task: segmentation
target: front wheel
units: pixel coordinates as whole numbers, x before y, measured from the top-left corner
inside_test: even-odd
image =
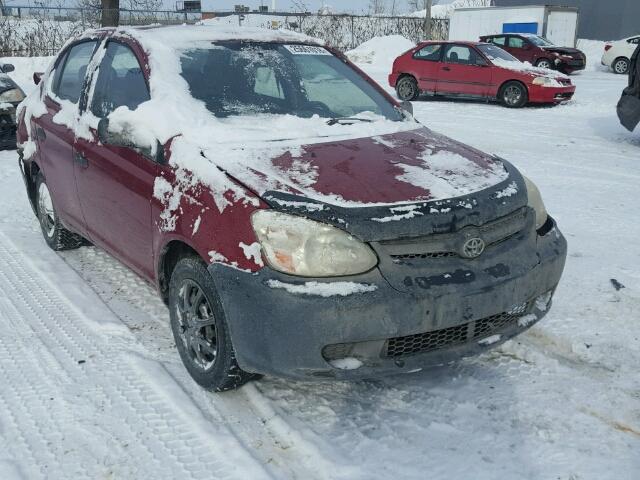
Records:
[[[405,76],[400,79],[397,83],[396,87],[396,91],[399,98],[403,101],[412,101],[417,99],[420,93],[417,82],[413,77],[409,76]]]
[[[222,306],[213,281],[203,260],[193,257],[187,257],[178,262],[171,276],[169,294],[169,302],[171,326],[176,345],[182,361],[190,375],[199,385],[208,390],[220,392],[238,388],[251,379],[253,375],[243,371],[238,365]]]
[[[50,192],[43,174],[39,171],[36,183],[36,196],[37,215],[45,241],[51,249],[57,251],[74,249],[79,247],[84,244],[84,239],[80,236],[67,230],[61,223],[56,210],[54,206]]]
[[[628,59],[624,58],[619,58],[617,59],[616,59],[612,66],[613,70],[616,74],[627,74],[629,70],[630,65],[630,61]]]
[[[551,69],[552,67],[551,61],[545,58],[543,58],[538,60],[537,61],[535,65],[535,66],[540,68]]]
[[[522,108],[528,101],[528,93],[526,87],[521,83],[516,81],[512,81],[505,84],[501,89],[499,95],[499,99],[503,105],[509,108]]]

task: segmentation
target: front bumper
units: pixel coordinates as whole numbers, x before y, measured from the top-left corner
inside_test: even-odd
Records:
[[[307,285],[313,293],[313,282],[330,283],[325,279],[303,279],[282,274],[266,268],[255,274],[245,273],[216,263],[208,267],[220,294],[239,364],[246,371],[298,379],[354,379],[409,372],[425,367],[445,363],[492,348],[527,329],[545,315],[563,270],[566,256],[566,241],[550,218],[550,225],[545,235],[539,235],[532,229],[494,247],[475,260],[440,259],[425,267],[407,266],[408,278],[415,278],[416,282],[405,282],[406,288],[400,288],[377,268],[365,274],[332,281],[356,282],[376,289],[344,296],[321,296],[292,292],[291,286]],[[442,272],[458,272],[461,262],[465,263],[468,273],[461,278]],[[441,276],[441,281],[419,282],[418,278],[431,279]],[[430,348],[421,350],[423,344]]]
[[[572,99],[575,93],[576,88],[574,85],[561,87],[545,87],[537,85],[529,85],[529,99],[530,103],[543,103],[547,104],[554,103],[561,103],[566,102]]]

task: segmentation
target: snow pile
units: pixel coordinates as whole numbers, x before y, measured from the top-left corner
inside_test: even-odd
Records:
[[[385,67],[389,65],[399,56],[416,45],[413,42],[400,35],[391,35],[393,36],[376,37],[362,44],[354,50],[346,52],[347,57],[355,63],[378,65]]]
[[[607,71],[608,67],[602,65],[601,60],[604,53],[604,49],[606,42],[597,40],[579,39],[577,43],[577,48],[583,52],[586,56],[587,62],[586,70],[595,71]]]
[[[270,288],[279,289],[283,289],[292,294],[299,294],[313,296],[318,296],[326,298],[336,296],[340,296],[344,297],[356,294],[359,294],[376,291],[377,287],[376,285],[340,281],[336,282],[324,283],[313,281],[300,284],[295,284],[287,283],[276,280],[270,280],[266,283]]]
[[[36,86],[33,80],[33,73],[38,72],[45,72],[55,57],[0,57],[0,63],[13,64],[16,70],[8,74],[22,89],[27,94],[34,90]]]
[[[479,7],[491,7],[491,0],[455,0],[450,3],[446,4],[433,5],[431,9],[431,18],[446,19],[450,18],[456,8]],[[426,8],[412,13],[408,16],[422,18],[426,16]]]

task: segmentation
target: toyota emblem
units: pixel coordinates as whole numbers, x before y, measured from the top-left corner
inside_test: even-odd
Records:
[[[476,258],[480,256],[484,251],[485,247],[485,242],[481,238],[475,237],[467,240],[464,244],[462,249],[462,253],[464,257],[469,258]]]

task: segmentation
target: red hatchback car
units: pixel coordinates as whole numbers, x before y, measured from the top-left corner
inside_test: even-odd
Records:
[[[390,96],[340,54],[295,33],[245,28],[179,26],[175,27],[91,31],[66,45],[19,110],[19,155],[27,192],[47,244],[55,250],[77,248],[86,239],[106,250],[155,286],[167,305],[177,349],[189,373],[204,388],[219,391],[237,387],[256,374],[271,374],[301,379],[349,379],[415,371],[489,349],[526,330],[546,314],[565,264],[566,242],[545,208],[538,189],[508,162],[453,141],[422,126]]]
[[[507,107],[513,108],[522,107],[529,103],[549,104],[565,102],[573,97],[575,88],[570,79],[561,73],[526,65],[505,51],[492,44],[471,42],[424,42],[405,53],[395,60],[389,80],[390,85],[395,88],[399,98],[406,101],[415,100],[422,92],[429,95],[497,100]]]

